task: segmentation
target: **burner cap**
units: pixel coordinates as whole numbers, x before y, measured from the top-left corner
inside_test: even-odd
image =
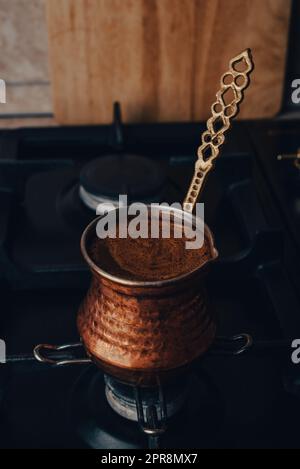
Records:
[[[94,196],[107,198],[118,199],[119,194],[127,194],[130,200],[144,200],[156,195],[161,191],[165,181],[165,173],[157,162],[143,156],[127,154],[119,155],[110,155],[98,158],[93,160],[84,166],[80,175],[80,184],[86,192]]]

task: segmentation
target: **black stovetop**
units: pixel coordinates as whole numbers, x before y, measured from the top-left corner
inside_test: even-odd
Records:
[[[136,425],[117,416],[107,406],[101,390],[97,403],[94,387],[103,387],[102,373],[91,366],[56,368],[34,362],[29,354],[37,343],[60,344],[79,341],[75,323],[78,306],[85,294],[89,281],[89,274],[80,256],[79,241],[82,229],[95,215],[82,204],[78,196],[79,175],[82,167],[93,158],[113,153],[127,153],[140,154],[155,160],[166,176],[166,189],[162,197],[169,202],[182,200],[191,175],[202,124],[151,124],[139,125],[23,129],[0,132],[0,285],[2,304],[0,318],[0,338],[5,339],[9,356],[20,356],[0,368],[0,447],[87,447],[81,428],[89,427],[91,446],[115,445],[132,446],[146,445]],[[177,420],[171,421],[163,444],[169,447],[299,447],[297,425],[300,418],[300,391],[297,380],[300,368],[291,364],[289,349],[270,348],[270,341],[289,341],[300,337],[299,260],[299,239],[295,236],[300,216],[291,211],[300,196],[299,174],[289,167],[284,170],[273,162],[278,152],[296,150],[300,125],[292,122],[264,121],[235,123],[216,167],[209,179],[204,195],[206,223],[213,229],[220,257],[208,279],[210,297],[218,317],[218,336],[230,336],[241,333],[250,333],[256,341],[268,342],[268,347],[258,347],[241,356],[206,355],[197,366],[196,376],[205,374],[213,384],[215,392],[202,391]],[[109,436],[105,442],[94,439],[104,425]],[[21,352],[29,355],[21,360]]]

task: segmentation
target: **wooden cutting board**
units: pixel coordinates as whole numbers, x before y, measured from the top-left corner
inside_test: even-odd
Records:
[[[291,1],[287,0],[48,0],[47,6],[50,64],[52,79],[54,110],[57,121],[66,124],[112,122],[112,103],[117,100],[121,102],[125,122],[202,120],[207,118],[218,87],[221,74],[227,70],[229,59],[248,47],[252,49],[255,66],[251,87],[247,91],[240,115],[244,118],[261,118],[275,115],[280,107],[284,74]]]

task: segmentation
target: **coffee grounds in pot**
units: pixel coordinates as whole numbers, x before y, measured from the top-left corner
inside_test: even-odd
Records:
[[[160,237],[158,238],[140,238],[134,239],[129,237],[125,238],[106,238],[104,239],[96,238],[91,242],[88,252],[93,262],[103,270],[111,275],[120,277],[123,279],[137,281],[159,281],[174,278],[195,270],[211,258],[209,242],[205,239],[202,247],[197,249],[186,249],[186,241],[192,241],[183,234],[181,238],[176,238],[172,236],[168,239]]]

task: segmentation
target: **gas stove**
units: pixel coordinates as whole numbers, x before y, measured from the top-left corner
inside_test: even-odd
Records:
[[[35,360],[32,351],[37,344],[73,344],[79,341],[76,325],[77,310],[88,288],[90,275],[81,257],[79,243],[82,230],[95,216],[95,206],[100,200],[116,202],[119,193],[126,193],[131,201],[182,201],[192,174],[197,145],[203,127],[202,123],[125,125],[121,121],[119,107],[115,106],[113,125],[86,127],[57,127],[0,131],[0,285],[2,304],[0,319],[0,337],[6,341],[8,362],[0,367],[0,446],[4,448],[194,448],[299,447],[297,427],[300,417],[299,367],[291,362],[291,341],[300,337],[299,258],[299,169],[288,159],[282,162],[277,155],[297,153],[300,125],[288,121],[236,122],[203,194],[206,222],[213,231],[220,256],[208,278],[209,295],[218,320],[217,340],[211,350],[197,362],[182,380],[150,390],[128,386],[111,379],[85,360],[78,366],[57,366],[58,360],[74,360],[74,350],[51,351],[55,364],[43,364]]]

